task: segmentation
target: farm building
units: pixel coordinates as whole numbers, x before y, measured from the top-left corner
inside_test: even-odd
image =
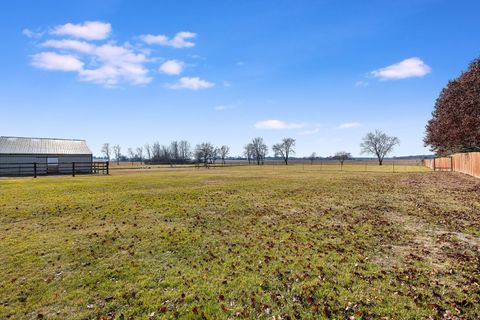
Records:
[[[91,173],[92,169],[92,153],[84,140],[47,138],[8,137],[2,136],[0,139],[0,176],[11,176],[32,175],[35,171],[35,175],[58,174],[70,174],[73,170],[78,173]]]

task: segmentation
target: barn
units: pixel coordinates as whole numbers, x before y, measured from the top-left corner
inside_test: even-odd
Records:
[[[0,136],[0,176],[14,176],[31,175],[64,174],[79,173],[91,173],[92,169],[92,153],[87,145],[85,140],[48,138],[16,137]]]

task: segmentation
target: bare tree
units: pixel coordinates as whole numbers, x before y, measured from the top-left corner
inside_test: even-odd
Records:
[[[214,147],[211,154],[211,161],[214,165],[215,164],[217,159],[218,159],[219,155],[219,148],[215,147]]]
[[[224,166],[226,162],[225,160],[229,153],[230,149],[228,146],[224,145],[222,145],[219,149],[219,154],[222,161],[222,163]]]
[[[158,162],[160,161],[161,153],[161,145],[157,142],[155,142],[152,147],[152,160],[156,162]]]
[[[345,160],[348,160],[352,158],[351,154],[347,152],[343,151],[338,151],[333,157],[333,159],[338,160],[340,163],[342,167],[343,165]]]
[[[264,143],[263,138],[259,137],[257,137],[252,140],[251,146],[252,144],[252,152],[253,150],[252,158],[256,160],[257,164],[257,165],[264,164],[264,160],[268,152],[268,146]]]
[[[172,141],[170,145],[170,153],[171,157],[174,162],[178,162],[181,160],[179,146],[179,142],[177,141]]]
[[[363,138],[363,142],[360,144],[362,153],[370,154],[374,154],[378,159],[380,165],[382,165],[384,157],[392,151],[395,145],[399,145],[400,141],[397,137],[389,136],[381,131],[376,129],[375,132],[370,132]]]
[[[295,154],[295,150],[294,149],[296,140],[292,138],[284,138],[281,143],[280,143],[273,145],[272,149],[276,157],[277,156],[281,156],[284,161],[286,165],[288,165],[288,161],[290,154]]]
[[[151,160],[152,156],[151,152],[151,148],[149,144],[145,144],[144,148],[146,156],[147,159],[150,160]]]
[[[208,164],[208,163],[212,161],[212,156],[215,148],[212,144],[208,142],[203,142],[205,143],[198,144],[195,149],[195,157],[199,162],[203,163],[206,168]]]
[[[128,155],[130,159],[132,165],[133,165],[135,158],[136,155],[132,148],[128,148]]]
[[[114,146],[113,147],[113,151],[117,164],[118,166],[120,161],[121,155],[121,148],[118,144]]]
[[[311,163],[312,166],[314,161],[317,157],[317,156],[316,152],[313,152],[309,157],[309,159]]]
[[[183,140],[181,140],[179,144],[179,151],[181,159],[183,162],[187,162],[190,159],[191,155],[191,149],[190,145],[187,141]]]
[[[250,143],[244,146],[244,154],[248,161],[249,166],[250,165],[252,160],[253,160],[254,148],[252,143]]]
[[[172,165],[173,167],[172,161],[172,157],[171,152],[168,146],[163,145],[161,146],[160,155],[160,161],[169,163],[171,167]]]
[[[136,150],[136,154],[142,164],[143,161],[143,148],[141,147],[137,147]]]
[[[102,147],[101,152],[104,154],[108,161],[110,161],[111,149],[110,144],[108,143],[104,143]]]

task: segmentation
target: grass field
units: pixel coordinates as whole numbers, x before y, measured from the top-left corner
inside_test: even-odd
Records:
[[[316,166],[269,166],[179,170],[175,172],[135,172],[101,176],[25,178],[0,180],[0,319],[160,319],[164,318],[207,319],[247,318],[256,319],[377,319],[382,317],[392,319],[480,319],[480,181],[461,174],[445,172],[430,172],[421,167],[397,166],[394,174],[390,166],[365,172],[357,166],[347,166],[342,170],[321,170]]]

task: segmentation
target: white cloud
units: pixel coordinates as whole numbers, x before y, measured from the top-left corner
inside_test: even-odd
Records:
[[[279,120],[265,120],[256,123],[255,126],[258,129],[291,129],[302,128],[306,126],[306,124],[302,123],[292,123],[286,122]]]
[[[35,67],[47,70],[75,71],[78,75],[80,81],[90,82],[110,87],[116,87],[124,84],[143,85],[152,82],[149,65],[159,60],[151,57],[152,51],[148,46],[128,43],[117,44],[113,41],[106,41],[112,31],[110,23],[95,21],[88,21],[80,24],[69,23],[52,28],[48,33],[59,36],[64,36],[61,38],[47,39],[36,46],[44,50],[31,57],[31,64]],[[144,41],[151,44],[162,44],[178,48],[195,46],[191,39],[196,37],[196,33],[186,32],[179,32],[171,39],[164,36],[143,36]],[[169,86],[169,88],[198,90],[213,87],[215,84],[196,77],[181,77],[178,82]],[[159,67],[159,71],[167,74],[178,75],[182,73],[185,67],[185,62],[172,59],[163,62]],[[43,35],[27,29],[23,29],[23,34],[28,37],[39,37]]]
[[[168,60],[160,65],[159,70],[160,72],[165,73],[171,75],[178,75],[183,71],[184,67],[184,62],[176,60]]]
[[[194,42],[187,40],[192,39],[196,37],[196,34],[191,32],[179,32],[171,39],[164,35],[153,35],[149,34],[141,36],[141,39],[146,43],[151,45],[154,44],[169,46],[177,48],[183,48],[196,46]]]
[[[336,128],[340,129],[347,129],[356,128],[361,126],[361,123],[357,122],[348,122],[350,123],[345,123],[341,124]]]
[[[235,64],[238,66],[242,66],[245,65],[245,62],[241,61],[239,61]]]
[[[200,77],[181,77],[177,83],[170,85],[168,85],[169,88],[174,89],[184,89],[197,90],[210,88],[214,86],[215,84],[199,78]]]
[[[110,23],[106,23],[97,21],[88,21],[82,24],[75,24],[69,23],[62,25],[56,26],[51,33],[56,35],[65,36],[71,36],[77,38],[82,38],[88,40],[101,40],[106,39],[109,35],[111,31],[111,27]]]
[[[64,39],[62,40],[47,40],[40,45],[43,47],[50,47],[58,49],[74,51],[83,54],[83,60],[89,63],[80,62],[80,59],[74,57],[81,65],[80,67],[69,71],[78,71],[81,81],[85,81],[103,85],[110,87],[116,86],[122,83],[128,83],[136,85],[142,85],[151,82],[152,78],[148,76],[148,70],[144,64],[149,61],[144,54],[136,53],[130,48],[126,46],[119,46],[111,44],[95,45],[87,42],[75,40]],[[42,68],[39,63],[32,63],[34,66]],[[50,67],[49,70],[59,70]]]
[[[49,47],[58,49],[73,50],[84,53],[91,53],[95,50],[95,45],[82,41],[74,40],[65,39],[61,40],[48,40],[42,43],[41,46],[44,47]]]
[[[84,64],[78,59],[72,55],[64,55],[58,54],[54,52],[42,52],[32,56],[32,65],[38,68],[47,70],[70,71],[77,71],[81,70]]]
[[[413,77],[422,77],[431,72],[431,68],[426,64],[418,57],[411,57],[413,58],[406,59],[398,63],[382,68],[372,71],[370,74],[382,80],[390,80],[403,79]]]
[[[311,130],[307,130],[299,132],[300,135],[312,135],[317,133],[321,130],[319,128],[315,128]]]
[[[123,82],[139,85],[150,83],[152,78],[148,76],[148,70],[144,64],[148,61],[145,55],[140,53],[136,53],[129,48],[122,46],[118,46],[110,44],[105,44],[94,48],[92,55],[97,61],[101,63],[100,67],[84,70],[80,74],[81,80],[88,81],[109,86],[115,86]]]
[[[364,81],[357,81],[354,86],[357,88],[364,88],[368,86],[369,84],[368,82]]]

